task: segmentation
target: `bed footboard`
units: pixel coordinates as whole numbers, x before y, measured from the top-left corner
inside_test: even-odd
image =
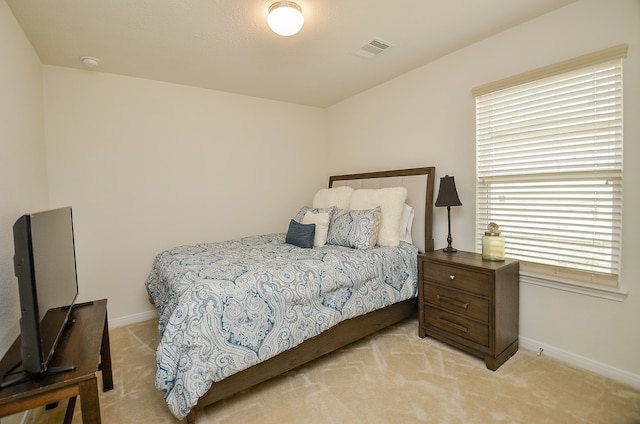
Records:
[[[187,422],[191,424],[195,423],[197,410],[293,369],[363,338],[391,325],[413,316],[418,312],[417,298],[412,298],[363,315],[342,322],[297,346],[282,353],[266,361],[253,366],[212,385],[210,389],[204,396],[200,398],[196,407],[191,410],[187,417]]]

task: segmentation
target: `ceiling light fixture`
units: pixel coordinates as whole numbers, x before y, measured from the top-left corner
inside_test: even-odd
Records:
[[[304,18],[301,7],[293,1],[277,1],[270,6],[269,8],[267,21],[270,28],[277,34],[284,36],[290,36],[295,34],[300,31],[304,23]]]

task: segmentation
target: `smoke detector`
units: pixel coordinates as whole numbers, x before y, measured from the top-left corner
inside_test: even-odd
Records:
[[[94,68],[98,66],[101,62],[102,61],[98,58],[91,56],[83,56],[82,58],[81,56],[81,60],[84,65],[89,68]]]

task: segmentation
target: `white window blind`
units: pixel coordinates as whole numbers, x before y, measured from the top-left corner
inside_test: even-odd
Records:
[[[539,77],[538,73],[528,73],[527,82],[494,89],[476,91],[477,180],[476,207],[476,250],[481,251],[481,238],[489,221],[498,223],[506,239],[506,256],[523,260],[523,270],[567,280],[616,286],[618,281],[621,229],[622,179],[622,56],[602,61],[600,53],[592,64],[577,66],[565,66],[571,61],[563,63],[560,71],[553,71],[551,76]]]

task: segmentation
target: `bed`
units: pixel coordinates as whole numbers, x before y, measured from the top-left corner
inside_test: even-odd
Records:
[[[162,338],[156,352],[157,365],[156,387],[165,392],[165,399],[173,415],[190,423],[195,423],[197,410],[274,377],[414,315],[417,311],[417,252],[433,250],[432,223],[434,166],[399,170],[330,176],[329,187],[316,193],[312,207],[303,207],[291,221],[287,234],[269,234],[216,243],[179,246],[161,253],[155,259],[146,286],[150,299],[157,307]],[[394,211],[388,202],[390,193],[396,205],[398,192],[402,195],[403,210]],[[398,223],[389,219],[396,216],[406,234],[396,237]],[[329,229],[322,227],[327,216],[331,216]],[[309,233],[308,219],[312,219],[315,232]],[[345,193],[349,193],[346,205],[339,205]],[[344,233],[339,230],[345,221],[349,230]],[[321,228],[325,228],[324,239],[320,241]],[[312,246],[299,244],[312,242]],[[407,221],[409,212],[413,218]]]

